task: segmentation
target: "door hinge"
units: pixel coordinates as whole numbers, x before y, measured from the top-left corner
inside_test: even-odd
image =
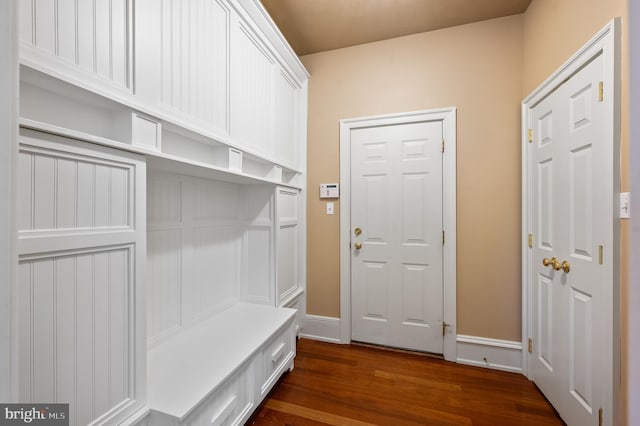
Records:
[[[603,247],[604,246],[600,245],[598,247],[598,261],[601,266],[603,263]]]
[[[529,338],[528,341],[528,351],[529,353],[533,353],[533,342],[532,338]]]
[[[445,337],[446,335],[446,327],[450,326],[450,324],[446,323],[443,319],[442,324],[442,336]]]
[[[598,98],[599,102],[603,102],[604,97],[603,88],[603,83],[604,82],[600,81],[598,87]]]
[[[442,153],[446,152],[445,151],[445,142],[443,138],[442,143]]]
[[[603,410],[601,407],[598,411],[598,425],[601,426],[603,425]]]
[[[528,234],[528,246],[529,248],[533,248],[533,236],[532,234]]]
[[[532,129],[528,129],[528,142],[531,143],[533,142],[533,133]]]
[[[445,242],[445,232],[443,229],[442,234],[442,243],[444,246]]]

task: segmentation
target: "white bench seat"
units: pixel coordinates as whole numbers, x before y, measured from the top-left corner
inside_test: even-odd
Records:
[[[248,417],[284,371],[292,368],[295,355],[295,309],[279,308],[247,303],[239,303],[210,318],[184,330],[149,350],[147,361],[147,405],[151,413],[151,424],[233,424]],[[203,420],[194,422],[194,417],[204,416]],[[219,416],[218,420],[207,417],[207,409],[210,417]]]

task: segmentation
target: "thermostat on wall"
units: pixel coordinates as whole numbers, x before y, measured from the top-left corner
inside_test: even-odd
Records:
[[[325,184],[320,184],[320,198],[339,198],[339,184],[337,183],[329,183]]]

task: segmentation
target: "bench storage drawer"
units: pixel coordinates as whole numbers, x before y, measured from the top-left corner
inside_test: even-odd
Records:
[[[295,323],[294,318],[291,318],[287,325],[276,334],[264,347],[261,352],[260,360],[262,364],[261,370],[262,374],[260,400],[269,392],[280,376],[285,370],[293,368],[293,360],[295,356]]]

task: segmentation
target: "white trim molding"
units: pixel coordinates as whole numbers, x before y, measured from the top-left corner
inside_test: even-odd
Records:
[[[493,369],[511,372],[522,373],[522,346],[521,342],[496,339],[464,335],[457,335],[457,363]]]
[[[340,183],[341,187],[340,208],[340,325],[339,342],[345,344],[351,342],[351,258],[349,245],[350,241],[351,195],[350,178],[351,158],[350,154],[351,138],[351,131],[358,128],[429,121],[442,121],[445,150],[443,156],[443,227],[446,237],[443,254],[443,319],[448,325],[444,339],[443,355],[446,360],[456,361],[456,353],[456,214],[456,107],[446,108],[340,120]]]
[[[0,401],[9,402],[17,402],[18,395],[16,389],[18,365],[17,302],[16,280],[17,262],[16,248],[17,244],[15,194],[18,128],[18,2],[13,0],[0,3],[0,51],[3,59],[0,63],[0,141],[0,198],[2,202],[0,206]]]
[[[333,343],[341,343],[340,335],[341,327],[341,322],[340,318],[320,316],[306,314],[300,337],[315,340]]]
[[[627,287],[628,294],[627,309],[627,335],[626,362],[627,366],[626,393],[626,415],[628,424],[640,424],[640,404],[630,402],[633,401],[640,401],[640,363],[636,362],[640,354],[640,263],[632,260],[629,267],[629,277]],[[629,142],[630,155],[627,161],[631,172],[630,185],[635,192],[631,198],[631,210],[634,214],[629,227],[630,252],[628,259],[640,259],[640,191],[636,190],[640,187],[640,144]],[[628,52],[638,52],[640,48],[640,3],[636,1],[629,1],[628,5],[629,11],[629,19],[625,24],[629,30],[630,47]],[[640,117],[640,80],[633,78],[630,82],[630,104],[629,117]],[[630,65],[629,76],[640,75],[640,55],[629,54]],[[629,120],[630,126],[630,134],[629,141],[640,141],[640,121],[636,119]]]

